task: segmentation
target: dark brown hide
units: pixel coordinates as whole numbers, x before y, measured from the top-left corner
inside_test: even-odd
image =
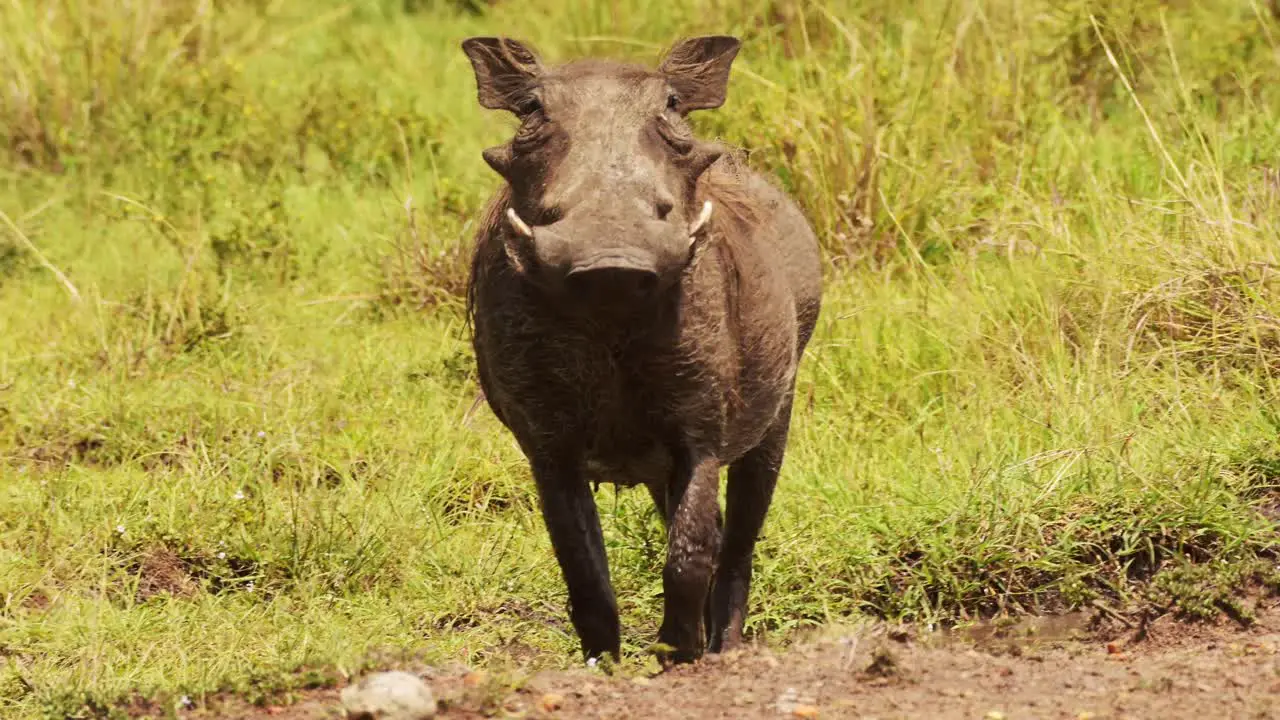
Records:
[[[726,148],[694,138],[683,117],[690,111],[720,106],[739,41],[717,35],[678,43],[657,71],[601,60],[584,60],[546,69],[531,48],[511,40],[473,37],[462,44],[474,67],[482,106],[512,111],[522,122],[513,141],[485,152],[485,161],[507,180],[484,213],[476,239],[468,299],[479,378],[489,407],[516,438],[531,464],[543,514],[569,593],[570,614],[588,658],[619,652],[619,621],[591,486],[600,482],[646,486],[662,513],[669,533],[660,641],[675,648],[669,659],[682,662],[741,642],[754,546],[766,516],[786,447],[796,369],[820,311],[821,269],[816,237],[795,203]],[[726,509],[722,515],[717,496],[720,468],[729,465]],[[710,222],[699,227],[698,217],[710,200]]]

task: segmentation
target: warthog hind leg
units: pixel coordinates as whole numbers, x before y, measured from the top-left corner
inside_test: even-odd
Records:
[[[711,595],[710,652],[719,652],[741,645],[751,579],[754,547],[767,515],[784,455],[789,428],[791,404],[789,399],[781,409],[779,415],[761,443],[731,465],[728,473],[725,529]]]

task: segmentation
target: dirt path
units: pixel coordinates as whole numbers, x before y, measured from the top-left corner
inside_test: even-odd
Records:
[[[1247,631],[1228,621],[1218,625],[1184,624],[1165,617],[1151,623],[1142,634],[1130,629],[1097,631],[1082,639],[1068,639],[1065,630],[1076,631],[1084,624],[1080,618],[1050,619],[1029,635],[1026,627],[997,630],[991,627],[963,636],[935,633],[917,637],[882,626],[840,632],[831,630],[782,654],[757,649],[722,655],[651,678],[608,677],[584,671],[535,674],[519,692],[505,692],[460,671],[431,676],[438,694],[449,701],[440,718],[508,717],[581,719],[612,718],[993,718],[1280,718],[1280,608],[1272,605],[1260,610],[1258,623]],[[336,690],[326,690],[287,708],[256,709],[223,707],[208,713],[212,716],[257,720],[268,717],[304,720],[340,717]]]

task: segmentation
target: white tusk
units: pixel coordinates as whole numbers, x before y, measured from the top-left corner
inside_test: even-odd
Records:
[[[713,208],[713,203],[709,200],[704,202],[702,209],[697,218],[692,225],[689,232],[691,239],[704,229],[711,217]]]
[[[507,208],[506,215],[508,220],[517,233],[528,238],[533,238],[533,230],[521,219],[513,208]]]

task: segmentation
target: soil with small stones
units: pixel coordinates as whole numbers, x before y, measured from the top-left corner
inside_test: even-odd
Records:
[[[609,676],[588,669],[527,674],[519,688],[481,672],[468,673],[465,669],[424,672],[441,701],[440,718],[705,718],[1095,718],[1280,718],[1280,605],[1270,602],[1259,608],[1257,622],[1248,629],[1226,619],[1216,623],[1184,623],[1167,616],[1136,627],[1116,624],[1101,628],[1085,614],[1033,620],[1005,626],[990,623],[971,631],[926,633],[881,625],[844,630],[829,629],[782,652],[753,647],[715,656],[650,677]],[[231,700],[183,716],[259,719],[312,720],[342,717],[337,688],[305,693],[299,703],[281,707],[254,708]]]

